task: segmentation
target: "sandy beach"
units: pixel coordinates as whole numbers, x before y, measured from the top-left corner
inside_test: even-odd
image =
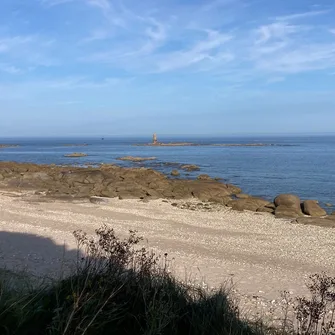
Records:
[[[39,198],[31,192],[18,193],[3,191],[0,195],[0,267],[19,270],[24,268],[37,275],[58,276],[62,268],[71,267],[77,257],[76,244],[72,232],[81,229],[89,234],[93,234],[95,229],[105,224],[114,228],[118,235],[126,236],[129,229],[135,230],[145,238],[145,244],[159,253],[163,254],[167,252],[172,261],[171,269],[181,280],[189,280],[211,287],[216,287],[224,283],[232,283],[245,308],[256,310],[266,314],[280,305],[280,291],[287,290],[292,296],[306,294],[305,281],[309,275],[323,271],[335,276],[334,252],[335,248],[335,230],[321,227],[292,224],[289,220],[277,219],[268,213],[237,212],[222,206],[215,208],[211,212],[186,210],[171,206],[172,201],[156,200],[150,201],[109,199],[107,204],[101,205],[93,204],[86,200],[78,200],[71,202]]]

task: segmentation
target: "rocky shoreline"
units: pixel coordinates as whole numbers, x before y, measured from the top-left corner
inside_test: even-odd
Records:
[[[9,162],[0,162],[0,185],[4,188],[19,190],[34,190],[38,193],[50,197],[74,199],[79,198],[102,197],[125,199],[141,199],[145,200],[156,199],[171,199],[180,200],[193,198],[203,202],[208,202],[228,207],[239,212],[246,210],[261,213],[268,213],[279,218],[291,219],[293,223],[307,224],[335,228],[335,213],[327,215],[326,211],[319,206],[317,200],[307,200],[302,202],[296,195],[282,194],[275,198],[273,202],[260,198],[244,194],[239,187],[229,184],[225,184],[206,175],[201,175],[196,180],[172,179],[161,173],[151,169],[143,168],[127,168],[114,165],[103,164],[99,167],[88,167],[84,168],[69,166],[39,165],[34,164]]]

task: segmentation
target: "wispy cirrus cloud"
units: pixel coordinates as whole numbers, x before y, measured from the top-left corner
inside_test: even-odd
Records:
[[[270,40],[285,40],[288,36],[298,32],[301,30],[301,27],[285,23],[272,23],[267,25],[261,26],[255,30],[256,35],[258,35],[256,42],[256,44],[264,44]]]
[[[249,71],[284,72],[289,74],[326,68],[332,66],[332,43],[309,43],[308,39],[320,28],[305,21],[329,14],[330,10],[307,11],[283,16],[275,16],[273,22],[257,26],[247,31],[240,31],[236,22],[237,31],[230,23],[229,27],[223,27],[219,30],[215,28],[217,21],[204,27],[194,26],[193,21],[185,14],[181,15],[182,11],[163,15],[158,9],[154,10],[156,17],[148,16],[146,10],[134,13],[125,6],[112,6],[107,0],[93,0],[93,4],[102,10],[104,17],[108,11],[124,22],[123,29],[127,31],[127,38],[120,46],[117,39],[113,41],[113,48],[92,53],[80,58],[92,63],[104,63],[110,66],[122,68],[128,71],[140,71],[140,73],[166,73],[188,69],[190,71],[204,70],[212,71],[233,65],[236,69],[241,62],[249,64]],[[233,9],[237,2],[228,1],[214,1],[201,8],[201,15],[213,14],[221,5]],[[304,25],[290,23],[304,19]],[[192,8],[194,15],[199,15],[199,10]],[[318,61],[323,61],[322,66],[318,65]],[[212,35],[202,33],[212,31]],[[309,56],[305,54],[306,50],[310,52]],[[141,61],[136,61],[139,56]],[[133,36],[130,42],[129,36]]]
[[[126,24],[123,18],[119,14],[119,10],[108,0],[83,0],[86,4],[92,7],[94,7],[101,11],[105,19],[116,26],[125,27]]]
[[[18,48],[21,48],[31,43],[35,40],[35,36],[31,35],[27,35],[29,36],[9,36],[1,37],[0,35],[0,53],[8,53]]]
[[[273,53],[271,57],[258,59],[258,65],[259,67],[270,72],[278,72],[290,74],[327,69],[335,66],[335,43],[333,44],[313,44],[306,46],[302,46],[294,50],[285,49],[278,53]]]
[[[208,80],[214,75],[235,84],[234,78],[240,78],[239,85],[258,80],[268,83],[275,78],[286,78],[291,75],[324,70],[334,71],[334,40],[329,32],[334,33],[334,28],[325,20],[333,15],[332,8],[321,8],[317,10],[308,10],[280,15],[274,12],[257,15],[260,9],[242,0],[210,0],[205,2],[189,3],[173,2],[165,0],[160,1],[136,2],[132,0],[37,0],[52,22],[52,10],[60,10],[55,6],[68,6],[71,24],[64,30],[54,22],[51,29],[31,27],[27,36],[13,32],[7,36],[0,37],[0,63],[4,65],[2,71],[12,75],[23,73],[26,67],[37,69],[45,67],[58,67],[63,76],[78,74],[91,79],[91,84],[100,80],[101,85],[105,85],[105,79],[121,73],[127,77],[143,77],[154,75],[158,78],[179,73],[199,76]],[[69,83],[71,87],[82,88],[83,82]],[[72,15],[78,12],[78,17]]]
[[[320,10],[318,11],[308,11],[301,13],[297,13],[289,15],[279,16],[275,17],[275,20],[278,21],[290,21],[307,19],[312,17],[319,16],[323,15],[328,14],[332,11],[330,10]]]
[[[107,0],[86,0],[89,5],[95,6],[101,9],[106,12],[108,12],[112,7],[111,2],[110,2]]]
[[[207,37],[201,40],[194,45],[188,49],[169,53],[157,58],[157,72],[163,72],[181,69],[207,61],[211,61],[217,59],[227,62],[233,59],[235,57],[232,54],[226,53],[222,50],[225,44],[233,39],[233,35],[219,33],[218,31],[209,31]]]
[[[255,30],[255,41],[254,46],[250,48],[253,63],[257,69],[271,73],[297,74],[333,68],[335,64],[334,42],[330,40],[320,39],[319,37],[326,32],[325,27],[320,24],[316,25],[311,23],[302,25],[289,23],[293,20],[314,17],[320,15],[325,15],[330,12],[328,11],[319,11],[300,13],[286,16],[276,17],[275,21],[267,25],[262,26]]]
[[[19,68],[13,65],[8,64],[4,63],[0,63],[0,72],[2,72],[14,75],[22,74],[23,73],[22,69]]]
[[[79,1],[77,0],[40,0],[41,4],[44,5],[51,7],[61,5],[68,3],[74,2],[75,1]]]
[[[116,86],[123,85],[130,83],[134,79],[131,77],[126,78],[116,77],[108,77],[103,80],[93,80],[89,78],[85,77],[79,77],[81,76],[76,77],[61,78],[60,79],[52,80],[34,81],[36,85],[42,85],[46,89],[52,89],[67,90],[69,91],[79,89],[92,89],[111,88]]]
[[[159,49],[162,43],[165,39],[165,35],[160,33],[150,38],[142,45],[138,45],[135,50],[123,51],[119,54],[112,52],[95,53],[88,57],[83,58],[84,61],[93,62],[102,62],[126,68],[138,69],[141,73],[145,72],[152,73],[161,73],[184,69],[205,63],[217,61],[227,62],[233,59],[233,55],[225,50],[225,44],[232,40],[233,36],[229,34],[220,33],[216,31],[209,31],[200,39],[192,45],[186,48],[161,52]],[[141,61],[136,63],[136,57],[140,57]],[[157,48],[159,52],[155,52]]]
[[[59,60],[55,59],[52,52],[55,45],[53,40],[45,38],[35,34],[36,35],[18,35],[0,36],[0,62],[7,65],[3,69],[4,72],[15,74],[27,72],[24,70],[31,69],[34,67],[45,67],[57,65],[59,64]]]

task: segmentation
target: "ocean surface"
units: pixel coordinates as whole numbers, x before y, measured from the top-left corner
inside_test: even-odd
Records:
[[[208,144],[229,143],[255,143],[274,144],[270,146],[254,147],[188,146],[184,147],[164,147],[134,146],[134,144],[142,144],[151,142],[151,138],[122,138],[118,137],[108,138],[10,138],[0,139],[0,144],[19,144],[18,148],[6,148],[0,149],[0,161],[9,161],[64,165],[81,165],[107,163],[114,163],[124,166],[144,166],[153,168],[168,174],[175,167],[165,163],[174,163],[195,164],[201,167],[201,172],[193,172],[188,175],[181,171],[181,178],[194,178],[201,173],[206,173],[213,177],[221,177],[225,182],[234,184],[242,188],[243,192],[272,200],[277,195],[281,193],[293,193],[304,199],[317,199],[323,206],[327,203],[335,204],[335,136],[313,136],[311,137],[273,137],[187,138],[158,138],[162,142],[188,142]],[[120,161],[116,158],[128,155],[146,157],[155,156],[157,160],[139,164]],[[67,158],[63,155],[74,152],[82,152],[87,153],[88,157],[76,158]],[[81,147],[69,147],[64,144],[84,144],[89,145]]]

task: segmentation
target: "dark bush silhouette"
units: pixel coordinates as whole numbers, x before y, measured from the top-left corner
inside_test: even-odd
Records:
[[[307,285],[311,294],[310,298],[302,297],[290,301],[295,315],[295,320],[283,319],[283,326],[275,329],[267,327],[260,320],[256,323],[241,320],[238,309],[229,299],[224,289],[212,291],[179,282],[169,272],[167,255],[159,256],[139,246],[141,239],[134,231],[130,231],[128,238],[124,240],[119,239],[111,228],[104,226],[96,230],[95,238],[89,237],[82,231],[73,232],[78,245],[77,250],[65,250],[50,240],[32,235],[5,233],[0,233],[1,248],[7,252],[15,247],[20,258],[35,248],[42,248],[38,251],[48,250],[49,255],[63,255],[64,260],[75,261],[75,265],[67,276],[40,282],[34,281],[32,283],[18,274],[10,271],[2,271],[0,279],[0,334],[31,335],[77,335],[114,334],[177,335],[182,334],[207,335],[235,334],[330,335],[334,334],[335,298],[335,279],[324,274],[312,275]]]
[[[160,257],[138,246],[141,239],[132,230],[126,240],[121,240],[115,236],[114,230],[104,226],[96,231],[96,239],[90,238],[80,230],[74,233],[78,246],[78,250],[83,250],[87,256],[78,259],[75,270],[69,277],[23,291],[12,287],[9,291],[2,286],[0,300],[0,333],[24,335],[55,334],[177,334],[252,334],[257,332],[252,327],[239,319],[237,308],[231,303],[222,289],[212,293],[201,288],[180,283],[169,273],[167,265],[167,255]]]

